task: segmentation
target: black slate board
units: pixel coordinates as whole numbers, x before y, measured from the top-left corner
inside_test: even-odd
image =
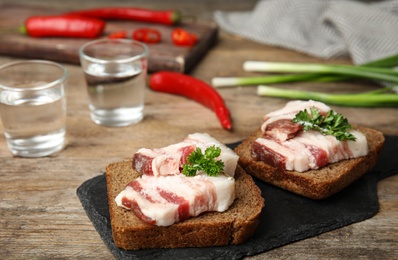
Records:
[[[106,178],[104,174],[95,177],[83,183],[77,190],[77,194],[89,218],[105,243],[117,259],[233,259],[240,259],[246,256],[258,254],[289,243],[307,238],[370,218],[378,213],[379,207],[377,192],[377,184],[379,180],[398,173],[398,136],[386,136],[386,141],[379,159],[375,167],[360,179],[339,193],[327,199],[319,201],[308,199],[256,180],[256,183],[260,188],[265,199],[265,206],[261,215],[261,222],[253,237],[246,242],[240,245],[204,248],[166,249],[158,249],[131,251],[127,251],[117,248],[113,243],[107,198]],[[233,148],[238,144],[230,144],[229,147]]]

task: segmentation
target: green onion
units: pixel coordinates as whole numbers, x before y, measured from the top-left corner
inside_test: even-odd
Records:
[[[375,91],[368,92],[357,94],[331,94],[318,92],[298,90],[284,89],[260,85],[257,89],[257,94],[261,96],[276,97],[282,98],[297,99],[307,100],[311,99],[330,104],[335,105],[358,107],[398,107],[398,94],[381,94],[393,88],[392,87],[388,87]]]
[[[390,57],[385,58],[358,66],[352,65],[341,65],[319,64],[297,63],[275,62],[263,62],[249,61],[244,63],[244,69],[251,71],[274,72],[279,72],[300,73],[302,74],[261,76],[255,77],[216,77],[212,79],[212,85],[217,88],[222,87],[227,87],[241,85],[248,85],[269,84],[304,81],[329,82],[347,80],[354,78],[366,78],[391,82],[398,83],[398,72],[390,67],[398,66],[398,54]]]
[[[312,72],[326,74],[336,74],[360,77],[365,78],[370,78],[372,79],[389,81],[398,83],[398,72],[393,69],[385,68],[380,68],[366,67],[347,65],[314,64],[300,63],[271,62],[270,62],[248,61],[244,63],[244,69],[248,71],[275,72]]]
[[[240,85],[247,85],[270,84],[291,82],[298,82],[311,81],[322,82],[337,81],[338,79],[334,76],[325,77],[321,77],[316,73],[308,73],[304,74],[282,75],[269,76],[249,77],[230,77],[226,78],[220,77],[216,77],[212,79],[212,83],[213,87],[219,88],[224,87],[228,87]]]
[[[385,92],[393,90],[398,93],[397,87],[391,86],[364,93],[352,94],[330,94],[318,92],[299,90],[282,89],[265,86],[263,84],[271,84],[291,82],[332,82],[363,78],[392,83],[397,85],[398,81],[398,71],[392,67],[398,67],[398,55],[396,55],[358,66],[352,65],[319,64],[303,63],[272,62],[248,61],[244,63],[244,69],[248,71],[254,71],[280,73],[287,72],[292,74],[285,74],[251,77],[217,78],[213,78],[212,82],[214,87],[224,87],[242,85],[259,85],[257,91],[258,95],[264,96],[306,100],[311,99],[334,105],[361,107],[398,107],[398,94]]]
[[[373,67],[385,67],[383,68],[392,67],[398,66],[398,55],[394,55],[387,57],[377,60],[360,65],[360,66]]]

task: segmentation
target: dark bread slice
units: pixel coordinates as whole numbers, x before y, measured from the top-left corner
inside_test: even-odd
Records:
[[[128,183],[139,176],[139,173],[132,169],[131,161],[113,163],[107,166],[106,175],[111,222],[113,237],[115,245],[126,250],[133,250],[155,248],[208,247],[243,243],[253,234],[259,222],[259,216],[264,205],[264,201],[261,195],[261,191],[255,184],[251,176],[245,173],[243,169],[238,165],[235,176],[236,184],[236,199],[228,210],[224,212],[208,212],[182,222],[166,227],[156,226],[144,223],[137,218],[132,212],[123,208],[117,206],[114,200],[118,193],[124,189]]]
[[[253,142],[259,137],[261,137],[261,130],[259,129],[254,132],[238,146],[235,150],[239,157],[239,163],[245,170],[249,174],[259,179],[268,183],[300,195],[313,199],[324,199],[340,191],[358,179],[374,166],[384,143],[384,137],[382,133],[372,129],[361,127],[356,128],[366,136],[368,142],[369,152],[367,156],[346,160],[331,164],[318,170],[310,170],[305,172],[285,171],[269,165],[261,161],[255,161],[251,155],[251,147]]]

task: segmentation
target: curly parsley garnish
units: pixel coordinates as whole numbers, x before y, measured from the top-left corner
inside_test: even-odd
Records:
[[[321,115],[320,111],[314,107],[310,107],[310,113],[307,112],[307,109],[298,112],[292,122],[302,125],[304,131],[311,130],[315,130],[321,132],[322,134],[335,136],[339,141],[346,139],[355,141],[356,137],[347,131],[353,127],[348,123],[348,120],[341,115],[332,110],[329,111],[326,116]]]
[[[224,166],[224,161],[214,159],[221,155],[221,149],[213,145],[213,146],[207,148],[203,154],[200,148],[197,147],[187,158],[187,163],[183,165],[182,173],[187,176],[195,176],[197,171],[201,171],[205,172],[208,176],[217,176],[223,170]]]

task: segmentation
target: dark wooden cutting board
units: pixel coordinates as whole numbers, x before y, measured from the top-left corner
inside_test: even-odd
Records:
[[[107,21],[104,33],[100,38],[104,38],[111,33],[116,31],[125,30],[131,35],[134,30],[141,27],[149,27],[157,29],[162,33],[162,41],[157,44],[148,44],[150,53],[148,63],[148,68],[150,72],[162,70],[168,70],[182,72],[188,71],[194,67],[212,46],[217,39],[218,32],[218,28],[215,24],[206,22],[183,22],[175,26],[147,23],[132,21]],[[78,48],[91,39],[63,38],[35,38],[16,32],[0,33],[0,55],[12,56],[29,59],[44,59],[75,64],[79,64]],[[51,8],[47,8],[35,6],[25,6],[10,4],[0,5],[0,30],[18,29],[24,22],[27,17],[35,15],[49,15],[65,13],[70,10],[55,10]],[[199,43],[192,47],[178,47],[173,44],[170,37],[173,28],[178,26],[198,35]]]

